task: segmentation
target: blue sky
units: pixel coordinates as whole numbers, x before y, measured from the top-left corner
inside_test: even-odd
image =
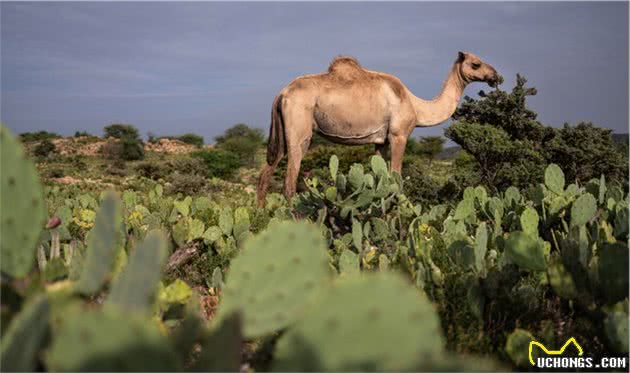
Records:
[[[522,2],[454,3],[201,3],[129,3],[113,2],[21,3],[1,2],[1,120],[16,132],[47,130],[69,135],[78,129],[101,135],[103,126],[112,123],[132,123],[144,134],[170,135],[191,132],[203,135],[208,143],[233,124],[244,123],[267,130],[272,100],[279,90],[299,74],[323,72],[334,55],[352,54],[367,68],[395,74],[419,97],[432,98],[438,91],[459,49],[473,52],[492,65],[507,79],[503,89],[512,88],[518,71],[540,92],[528,101],[543,123],[558,127],[565,122],[591,121],[619,132],[628,132],[628,3],[526,3]],[[446,125],[414,131],[417,136],[442,134]],[[465,90],[471,96],[488,87],[476,82]]]

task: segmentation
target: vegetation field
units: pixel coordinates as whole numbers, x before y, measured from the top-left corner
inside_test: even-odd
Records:
[[[461,148],[444,150],[444,140],[436,136],[409,140],[402,175],[389,172],[387,160],[375,155],[373,146],[339,146],[316,137],[303,162],[297,195],[289,202],[282,195],[283,163],[276,173],[264,208],[256,208],[255,183],[265,157],[265,135],[243,124],[232,126],[209,147],[195,134],[142,138],[130,124],[107,124],[102,137],[80,132],[66,139],[52,132],[14,134],[3,125],[0,132],[1,313],[1,366],[4,371],[475,371],[535,370],[530,361],[546,353],[531,341],[557,350],[573,337],[587,357],[628,357],[628,135],[614,142],[611,132],[587,122],[555,128],[540,123],[525,102],[535,92],[520,75],[513,90],[484,92],[479,100],[466,99],[444,134]],[[564,356],[577,356],[580,351],[568,348]]]

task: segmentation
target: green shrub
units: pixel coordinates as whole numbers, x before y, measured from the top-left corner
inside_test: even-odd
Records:
[[[251,166],[255,164],[255,157],[258,150],[263,147],[264,136],[262,130],[257,128],[252,128],[244,124],[238,124],[226,130],[224,134],[215,138],[216,142],[216,148],[219,149],[236,154],[243,164]]]
[[[174,172],[167,177],[169,183],[167,187],[167,192],[171,194],[178,193],[182,193],[185,195],[197,195],[202,193],[205,191],[207,180],[204,176],[197,174],[193,174]]]
[[[45,140],[49,140],[62,137],[59,134],[51,132],[45,131],[40,131],[36,132],[26,132],[19,135],[21,142],[36,142]]]
[[[140,160],[144,158],[144,150],[143,143],[136,139],[126,138],[121,140],[120,145],[121,146],[119,156],[122,159],[126,161]]]
[[[126,124],[112,124],[104,127],[104,133],[105,137],[113,137],[119,139],[123,139],[127,138],[134,139],[139,139],[139,134],[137,128],[132,125]]]
[[[191,156],[202,160],[206,168],[206,175],[209,177],[215,177],[227,179],[233,176],[239,167],[243,166],[243,161],[237,154],[220,149],[212,149],[210,150],[198,151],[191,154]]]
[[[405,194],[412,202],[421,204],[425,206],[428,204],[438,204],[441,185],[434,180],[428,175],[428,171],[426,163],[421,160],[416,160],[407,164],[406,164],[402,171],[403,171],[403,190]]]
[[[144,161],[139,163],[134,167],[138,175],[151,179],[156,180],[161,179],[167,176],[169,172],[167,168],[155,162],[151,161]]]
[[[55,151],[56,149],[55,145],[48,139],[44,139],[35,147],[33,151],[34,155],[41,159],[50,157]]]
[[[204,144],[204,138],[201,136],[196,134],[190,133],[189,133],[176,137],[179,140],[185,143],[193,145],[197,147],[202,147]]]

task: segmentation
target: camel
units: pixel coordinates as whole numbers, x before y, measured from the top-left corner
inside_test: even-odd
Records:
[[[257,202],[259,207],[264,207],[269,181],[275,169],[286,153],[288,157],[287,171],[284,184],[284,194],[289,202],[295,193],[301,162],[309,147],[314,131],[333,142],[352,145],[375,144],[377,154],[383,155],[389,144],[391,159],[390,171],[401,173],[403,156],[408,138],[416,127],[428,127],[438,125],[450,118],[457,107],[466,86],[472,82],[486,82],[493,88],[503,80],[496,70],[473,54],[460,51],[438,95],[431,100],[424,100],[417,97],[394,75],[364,69],[354,57],[340,56],[333,59],[326,73],[300,76],[283,88],[273,101],[267,153],[267,162],[260,174],[257,187]]]

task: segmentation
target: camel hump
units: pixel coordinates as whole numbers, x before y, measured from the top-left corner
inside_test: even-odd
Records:
[[[330,64],[328,68],[328,73],[348,77],[352,77],[364,71],[356,58],[349,56],[338,56],[333,59]]]

